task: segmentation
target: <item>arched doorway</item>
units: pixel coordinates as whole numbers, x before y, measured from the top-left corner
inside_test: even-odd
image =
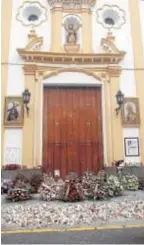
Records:
[[[103,168],[104,160],[103,131],[102,104],[102,86],[97,80],[84,74],[78,75],[77,79],[74,73],[66,73],[61,75],[49,78],[50,79],[44,81],[43,94],[43,159],[42,159],[44,171],[54,173],[57,169],[62,177],[71,172],[81,173],[88,170],[96,172]],[[75,83],[70,82],[73,80]]]

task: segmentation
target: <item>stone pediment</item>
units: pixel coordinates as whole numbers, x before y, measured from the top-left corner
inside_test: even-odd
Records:
[[[104,51],[107,53],[119,54],[126,53],[124,52],[119,50],[116,46],[114,42],[115,41],[115,37],[113,36],[111,32],[108,32],[108,34],[106,38],[102,38],[101,41],[101,45]]]
[[[24,49],[27,51],[33,51],[40,50],[41,47],[43,43],[43,39],[42,37],[38,37],[34,30],[33,29],[30,33],[29,35],[28,33],[28,40],[29,40],[27,44]]]
[[[69,64],[90,65],[110,65],[119,64],[123,59],[126,53],[118,50],[114,43],[114,37],[111,36],[113,35],[109,35],[101,40],[101,44],[104,51],[100,53],[68,53],[62,52],[64,53],[49,52],[41,51],[39,50],[41,46],[43,41],[41,37],[37,37],[37,36],[34,32],[33,34],[29,34],[29,41],[25,48],[19,49],[17,49],[18,52],[21,58],[26,62],[42,63],[53,64]]]

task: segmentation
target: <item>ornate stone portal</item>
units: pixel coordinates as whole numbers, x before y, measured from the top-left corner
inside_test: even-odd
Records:
[[[25,79],[25,86],[32,92],[31,99],[31,113],[34,113],[34,108],[38,108],[36,114],[37,115],[31,114],[31,118],[26,118],[24,126],[24,157],[23,161],[25,166],[28,161],[31,166],[33,163],[37,166],[41,164],[41,157],[40,153],[42,148],[41,143],[41,131],[40,127],[41,123],[41,116],[42,114],[40,105],[42,102],[42,96],[41,92],[42,81],[52,76],[54,76],[62,72],[77,72],[84,73],[97,79],[102,82],[104,86],[106,118],[107,152],[107,160],[110,164],[114,159],[120,159],[123,153],[122,128],[120,117],[116,117],[115,112],[116,104],[115,95],[119,87],[119,79],[121,71],[119,64],[123,59],[125,55],[125,52],[119,50],[116,46],[114,42],[114,38],[111,33],[108,33],[107,37],[101,39],[101,46],[104,50],[100,53],[84,53],[46,52],[38,50],[34,50],[33,48],[39,40],[35,32],[35,37],[33,37],[33,42],[30,38],[28,43],[25,48],[21,49],[17,49],[20,56],[26,63],[24,67]],[[119,137],[119,149],[114,143],[117,139]],[[27,137],[28,133],[30,138],[29,145],[27,143]],[[33,148],[35,153],[33,156],[33,152],[29,150]],[[34,145],[33,136],[36,140],[36,143]],[[36,96],[34,90],[39,91]],[[110,108],[108,102],[106,101],[110,101],[111,106]],[[33,128],[33,124],[35,126],[34,131]],[[69,64],[73,66],[70,68]],[[73,37],[72,40],[76,40]]]

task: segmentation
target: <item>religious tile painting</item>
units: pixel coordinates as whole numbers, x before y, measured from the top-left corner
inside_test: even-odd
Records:
[[[138,98],[124,98],[124,103],[122,109],[122,123],[124,127],[139,127],[140,125],[140,118],[139,107],[139,103]]]
[[[24,108],[23,99],[22,97],[10,96],[5,98],[5,108],[4,121],[4,125],[9,126],[21,126],[23,125],[24,117]]]

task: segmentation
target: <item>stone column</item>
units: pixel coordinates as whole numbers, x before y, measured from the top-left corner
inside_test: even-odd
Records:
[[[111,128],[112,136],[111,134],[112,140],[112,161],[116,160],[123,159],[124,155],[123,150],[123,130],[121,120],[121,116],[120,112],[118,116],[116,116],[116,112],[115,110],[118,106],[116,101],[116,97],[115,96],[118,91],[120,88],[120,75],[121,71],[120,67],[109,67],[109,71],[110,81],[109,86],[110,84],[110,95],[109,100],[110,98],[111,113],[110,111],[111,119]]]
[[[92,53],[92,21],[91,10],[89,9],[83,9],[81,13],[82,13],[82,49],[83,53]]]
[[[51,10],[52,16],[52,34],[51,39],[52,37],[51,42],[51,52],[62,52],[62,8],[61,8],[56,7]]]
[[[109,79],[110,78],[106,77],[103,79],[104,83],[104,94],[105,110],[105,119],[106,135],[106,146],[107,158],[108,166],[110,166],[112,162],[113,157],[112,156],[112,135],[111,118],[111,109],[110,92],[110,84]]]
[[[29,117],[28,118],[25,110],[24,117],[23,138],[23,165],[29,167],[27,168],[32,168],[35,166],[34,157],[34,128],[35,110],[35,66],[26,66],[24,67],[25,83],[25,89],[28,89],[31,94],[30,102],[29,107],[30,109],[29,113]]]
[[[42,80],[43,78],[42,73],[38,73],[37,75],[36,82],[35,103],[35,130],[34,135],[35,135],[34,139],[35,143],[34,148],[34,156],[36,168],[37,167],[41,165],[42,165],[42,139],[43,131],[42,133],[43,116],[42,118],[43,114],[42,112],[43,106],[43,89]]]
[[[139,3],[139,1],[137,0],[129,0],[129,4],[131,19],[131,28],[133,44],[134,62],[135,71],[135,75],[137,94],[138,99],[139,97],[140,115],[141,120],[140,129],[140,143],[141,159],[144,164],[144,80],[144,53],[142,41],[142,32],[140,20]]]

